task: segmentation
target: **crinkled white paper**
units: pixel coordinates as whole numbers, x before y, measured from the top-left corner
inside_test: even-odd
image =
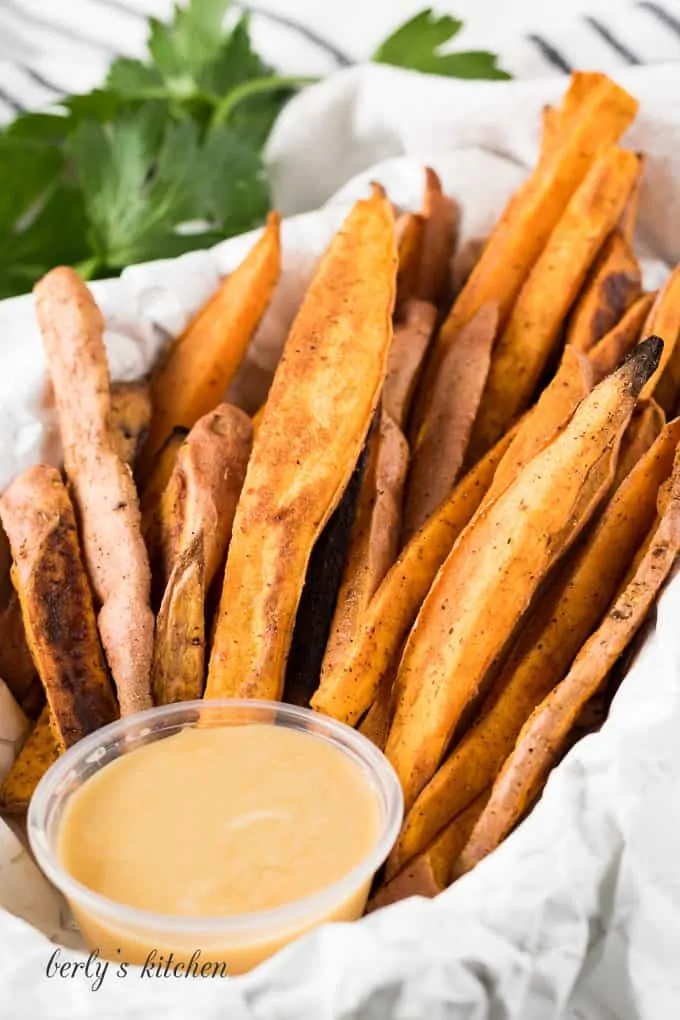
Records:
[[[656,620],[617,697],[603,731],[580,742],[553,775],[533,813],[495,854],[435,901],[412,899],[352,924],[333,924],[310,934],[246,977],[218,981],[107,975],[95,992],[92,977],[49,978],[45,970],[58,942],[64,959],[75,960],[77,939],[61,901],[37,871],[13,833],[0,821],[0,946],[0,1017],[226,1017],[230,1020],[459,1020],[637,1020],[675,1020],[680,1000],[680,579],[662,595]],[[543,103],[558,98],[560,81],[481,85],[422,78],[382,67],[346,72],[305,93],[287,109],[271,147],[278,205],[286,213],[325,199],[353,173],[361,176],[320,211],[290,218],[283,227],[284,275],[231,396],[253,410],[265,393],[275,360],[312,268],[353,199],[371,177],[382,181],[399,206],[418,208],[424,161],[438,169],[448,191],[463,200],[466,236],[484,234],[536,155],[538,114]],[[127,270],[121,279],[93,286],[107,320],[107,344],[115,379],[143,375],[167,337],[177,333],[254,241],[250,234],[206,252]],[[43,355],[30,297],[0,304],[0,489],[26,466],[40,459],[58,461],[59,451]],[[634,69],[619,77],[643,100],[639,123],[629,139],[648,156],[648,185],[643,196],[641,243],[654,260],[647,265],[650,281],[662,274],[664,260],[680,256],[680,68]],[[0,708],[0,741],[19,717]]]

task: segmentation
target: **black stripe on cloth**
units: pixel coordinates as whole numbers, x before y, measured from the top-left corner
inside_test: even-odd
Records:
[[[64,95],[64,89],[50,81],[32,67],[21,63],[16,63],[14,66],[18,68],[24,75],[43,88],[58,95]]]
[[[14,0],[2,0],[5,7],[18,19],[29,25],[54,33],[79,44],[84,44],[92,48],[101,50],[116,56],[120,55],[116,48],[98,39],[89,37],[79,32],[71,27],[35,14],[26,10]]]
[[[17,99],[16,99],[0,85],[0,101],[13,110],[17,114],[25,112],[25,107],[22,106]]]
[[[608,27],[596,18],[588,15],[585,15],[584,20],[593,30],[597,34],[616,52],[631,65],[639,65],[641,62],[639,58],[612,33]]]
[[[646,0],[642,0],[636,5],[649,12],[673,32],[680,36],[680,20],[677,19],[666,10],[657,4]]]
[[[292,18],[258,7],[260,6],[249,3],[237,3],[239,7],[247,13],[251,13],[287,28],[292,29],[313,44],[322,49],[333,58],[340,67],[350,67],[354,62],[351,57],[325,38],[320,35],[314,30]]]
[[[568,74],[572,72],[573,68],[562,54],[549,42],[541,36],[534,34],[526,36],[540,51],[546,60],[561,71]]]

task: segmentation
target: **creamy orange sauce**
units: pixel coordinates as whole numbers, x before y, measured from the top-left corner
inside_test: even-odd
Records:
[[[321,739],[285,727],[256,724],[218,728],[191,728],[143,747],[113,761],[87,781],[69,800],[60,825],[58,853],[65,870],[86,886],[119,903],[168,915],[213,916],[248,913],[287,904],[328,886],[358,865],[378,840],[380,807],[363,771],[340,750]]]

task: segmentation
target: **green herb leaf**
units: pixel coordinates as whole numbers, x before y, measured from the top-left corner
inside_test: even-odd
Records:
[[[224,125],[212,130],[202,152],[202,159],[211,171],[204,181],[205,193],[203,215],[216,223],[224,237],[233,236],[258,226],[263,220],[269,208],[269,191],[264,164],[258,150],[247,144],[241,136],[229,126]]]
[[[506,79],[512,76],[496,66],[496,55],[482,51],[462,53],[442,53],[441,48],[457,35],[463,26],[463,22],[447,15],[438,16],[430,9],[425,9],[405,23],[383,42],[373,55],[373,61],[419,71],[425,73],[464,78],[495,79]]]
[[[214,61],[223,46],[224,37],[222,25],[230,0],[193,0],[185,9],[175,5],[174,21],[168,25],[156,19],[150,19],[149,50],[154,63],[172,94],[179,97],[194,95],[202,71]]]

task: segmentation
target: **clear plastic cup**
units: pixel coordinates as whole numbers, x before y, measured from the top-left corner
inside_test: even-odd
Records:
[[[385,860],[397,836],[403,816],[402,792],[396,774],[382,753],[357,731],[312,711],[274,702],[239,700],[208,700],[179,703],[142,712],[104,727],[67,751],[46,773],[35,792],[28,811],[28,833],[33,853],[46,876],[66,897],[87,945],[106,959],[141,964],[149,974],[157,974],[157,967],[170,968],[165,975],[190,973],[203,976],[244,973],[301,934],[323,922],[354,920],[362,915],[373,876]],[[68,800],[94,773],[119,756],[176,733],[188,726],[214,727],[265,723],[306,732],[337,747],[362,769],[380,808],[380,825],[374,846],[362,861],[335,883],[301,899],[276,908],[240,915],[207,918],[159,914],[117,903],[84,886],[63,868],[57,853],[59,826]]]

